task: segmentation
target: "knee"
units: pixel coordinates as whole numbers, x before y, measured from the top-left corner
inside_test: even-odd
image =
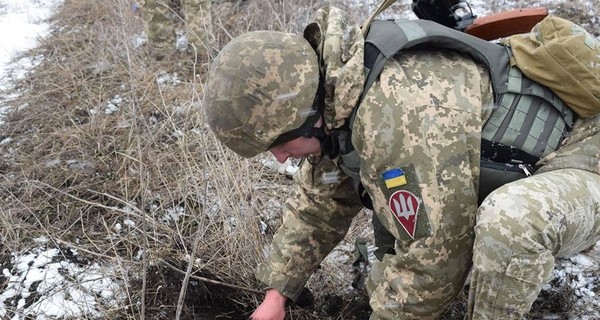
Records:
[[[552,255],[553,247],[553,230],[539,213],[541,208],[536,208],[535,201],[530,202],[525,199],[501,194],[494,196],[494,193],[484,201],[478,210],[475,229],[474,258],[474,265],[484,264],[497,266],[499,271],[505,268],[514,256],[531,257]]]

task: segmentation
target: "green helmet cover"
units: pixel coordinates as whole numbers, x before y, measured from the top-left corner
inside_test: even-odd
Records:
[[[302,126],[310,115],[314,115],[313,105],[319,84],[319,69],[316,53],[304,38],[295,34],[272,31],[252,31],[236,37],[225,46],[214,60],[209,73],[204,105],[209,125],[216,136],[223,144],[241,156],[249,158],[268,150],[279,136]]]

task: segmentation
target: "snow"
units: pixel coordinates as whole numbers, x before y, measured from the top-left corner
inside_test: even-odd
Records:
[[[594,293],[600,291],[600,277],[596,274],[600,267],[597,258],[595,259],[585,254],[579,254],[566,259],[559,260],[554,271],[554,277],[561,285],[565,285],[572,289],[576,299],[574,300],[575,308],[580,314],[578,319],[600,319],[600,298]],[[550,286],[546,285],[544,290],[551,290]],[[600,243],[597,244],[597,248],[600,244]]]
[[[1,276],[5,281],[0,288],[0,318],[13,320],[28,319],[54,319],[67,317],[82,318],[102,318],[102,306],[118,307],[124,297],[122,290],[124,286],[119,276],[120,271],[113,265],[107,266],[80,255],[75,248],[67,245],[58,245],[44,238],[38,238],[35,247],[11,254],[10,261],[3,261],[0,267]],[[19,54],[36,46],[38,39],[47,35],[51,27],[47,21],[63,0],[0,0],[0,124],[6,109],[4,102],[13,98],[5,93],[15,81],[20,79],[45,57],[40,56],[19,58]],[[599,291],[600,275],[595,274],[599,267],[598,242],[595,250],[557,261],[553,282],[564,284],[573,289],[578,319],[600,319],[600,297],[594,293]],[[262,162],[268,168],[290,177],[299,169],[296,160],[280,164],[273,160],[267,159]],[[90,112],[110,114],[118,111],[124,98],[116,96],[102,108]],[[347,246],[342,246],[327,259],[341,265],[351,254],[352,249]],[[481,16],[489,13],[487,2],[482,0],[472,0],[471,5],[475,14]],[[176,74],[164,74],[157,81],[162,86],[176,85],[180,82]],[[178,207],[167,212],[162,221],[176,221],[185,213]],[[134,228],[136,223],[126,218],[113,227],[118,234],[124,227]],[[329,180],[338,180],[337,172],[323,177]],[[70,165],[85,167],[85,163],[74,162]],[[548,314],[544,317],[551,320],[556,315]],[[140,250],[136,259],[140,259],[144,251]],[[47,166],[54,166],[53,162],[48,162]],[[267,225],[262,223],[263,233]],[[548,284],[544,289],[551,290]]]
[[[53,246],[44,239],[40,239],[38,247],[28,250],[12,254],[10,262],[2,270],[2,274],[6,281],[6,286],[0,294],[0,318],[13,320],[28,319],[32,317],[39,319],[54,319],[64,317],[79,317],[96,318],[101,317],[101,309],[97,308],[98,304],[107,305],[114,305],[122,300],[120,287],[123,285],[113,279],[117,273],[112,267],[101,266],[97,263],[92,263],[77,254],[77,250],[66,247],[62,248]]]
[[[299,162],[291,159],[287,159],[284,163],[278,163],[274,157],[269,157],[268,159],[264,159],[260,162],[269,169],[276,171],[277,173],[286,175],[288,177],[292,177],[297,171],[299,167]]]
[[[11,87],[12,81],[20,79],[40,61],[43,57],[28,57],[13,61],[19,53],[36,46],[38,38],[46,36],[49,31],[49,25],[45,21],[62,2],[62,0],[2,0],[0,3],[0,102],[13,98],[4,94],[5,90]],[[0,124],[2,121],[2,116],[6,111],[4,106],[0,104]]]
[[[38,37],[44,37],[49,31],[49,25],[44,21],[52,15],[52,10],[62,3],[62,0],[40,0],[36,1],[30,0],[5,0],[0,3],[0,63],[3,67],[4,74],[4,67],[19,53],[35,47]]]
[[[36,247],[12,254],[9,261],[0,265],[3,281],[0,294],[0,318],[13,320],[28,319],[55,319],[67,317],[82,318],[96,318],[102,316],[100,305],[113,306],[122,300],[122,283],[118,280],[117,271],[112,267],[90,262],[86,258],[79,256],[76,250],[67,246],[59,247],[43,238],[39,238]],[[6,107],[4,102],[14,97],[4,93],[12,87],[12,83],[27,74],[44,57],[23,57],[16,60],[21,53],[36,46],[37,40],[47,35],[51,27],[46,21],[61,4],[63,0],[0,0],[0,124]],[[86,164],[72,160],[69,165],[85,167]],[[110,103],[118,105],[118,97]],[[114,107],[110,105],[106,107],[112,111]],[[7,143],[7,138],[0,143]]]

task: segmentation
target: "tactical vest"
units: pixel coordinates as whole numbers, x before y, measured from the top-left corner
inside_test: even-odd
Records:
[[[480,202],[493,190],[506,183],[529,175],[534,172],[536,163],[540,158],[557,149],[562,141],[569,133],[575,120],[575,113],[568,107],[549,89],[529,79],[516,67],[510,65],[511,52],[508,47],[481,39],[427,20],[377,20],[372,23],[365,40],[365,63],[366,81],[362,95],[345,128],[334,133],[339,144],[340,168],[354,179],[359,182],[360,158],[351,143],[351,129],[358,108],[363,98],[378,77],[387,61],[402,50],[425,47],[451,49],[470,55],[474,60],[488,67],[494,94],[494,109],[482,129],[480,190],[479,195]]]
[[[569,133],[575,120],[575,114],[549,89],[529,79],[516,67],[510,65],[511,52],[509,48],[443,26],[428,20],[377,20],[372,22],[370,29],[365,39],[365,63],[366,81],[362,95],[349,120],[341,129],[333,133],[339,148],[340,168],[357,182],[361,199],[366,208],[373,209],[371,199],[360,182],[360,158],[351,143],[351,129],[359,106],[371,86],[377,79],[387,61],[403,50],[423,47],[451,49],[470,55],[474,60],[488,67],[494,94],[494,109],[482,128],[480,177],[479,184],[479,204],[492,191],[505,184],[528,176],[534,172],[536,163],[540,158],[557,149],[562,141]],[[385,254],[395,254],[394,247],[395,239],[374,214],[373,225],[376,247],[375,256],[381,260]]]

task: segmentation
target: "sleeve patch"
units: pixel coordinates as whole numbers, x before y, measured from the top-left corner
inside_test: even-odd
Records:
[[[407,184],[407,181],[405,173],[401,168],[395,168],[386,171],[382,173],[382,178],[384,182],[386,187],[389,189],[399,187]]]

